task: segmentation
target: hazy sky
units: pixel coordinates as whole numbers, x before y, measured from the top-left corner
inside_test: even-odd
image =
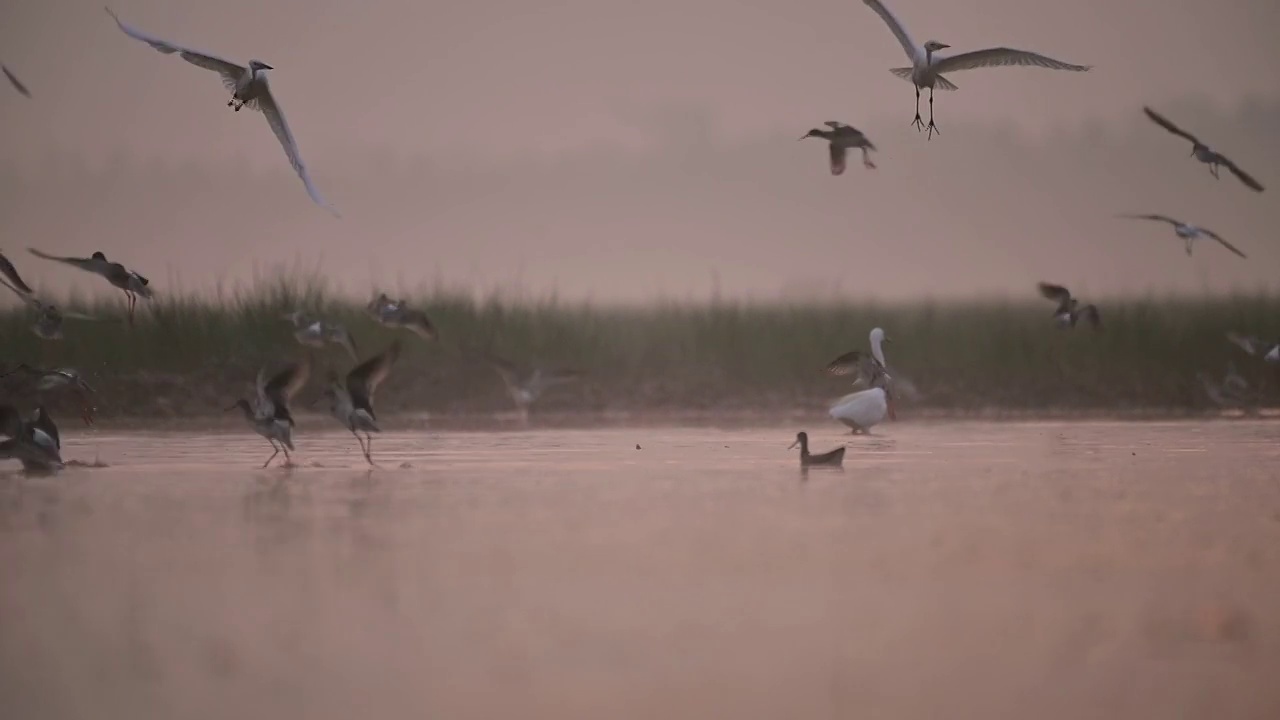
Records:
[[[857,216],[888,231],[883,216],[906,214],[951,247],[986,232],[986,251],[999,255],[989,219],[933,216],[940,209],[911,195],[922,174],[962,173],[985,183],[996,170],[949,158],[972,124],[1006,124],[1039,138],[1094,122],[1130,124],[1137,107],[1196,96],[1231,111],[1246,96],[1275,99],[1280,5],[1274,0],[1074,0],[889,0],[918,42],[934,37],[960,50],[1008,44],[1095,67],[1087,75],[1018,68],[969,71],[952,76],[961,91],[937,95],[941,137],[889,170],[895,144],[925,142],[906,131],[914,100],[911,86],[887,72],[906,58],[880,18],[858,0],[494,0],[470,2],[271,0],[113,0],[123,20],[163,38],[242,61],[253,56],[277,67],[272,80],[317,183],[345,215],[339,222],[310,207],[297,178],[283,176],[278,217],[242,217],[246,240],[224,252],[182,247],[183,239],[152,237],[146,217],[113,218],[33,198],[8,211],[7,231],[38,232],[37,213],[59,215],[61,241],[77,250],[89,240],[64,237],[76,229],[196,281],[244,272],[254,259],[269,262],[323,249],[327,270],[346,269],[369,248],[399,253],[381,261],[412,282],[439,273],[495,285],[519,271],[526,284],[597,296],[641,297],[651,290],[702,295],[711,272],[719,273],[728,292],[767,292],[826,273],[829,262],[807,270],[759,249],[753,222],[703,219],[686,230],[710,241],[695,252],[661,188],[650,188],[650,217],[628,219],[638,245],[588,246],[586,238],[608,227],[555,216],[503,221],[512,190],[467,222],[426,196],[392,209],[366,202],[350,176],[350,159],[373,152],[428,156],[447,166],[493,168],[491,184],[500,184],[502,168],[523,162],[522,181],[537,183],[530,159],[548,162],[601,148],[661,156],[681,115],[704,111],[711,143],[750,146],[775,135],[791,143],[797,181],[831,189],[818,149],[790,141],[825,119],[843,119],[882,139],[884,189]],[[241,162],[249,175],[281,169],[285,160],[261,116],[229,112],[217,77],[123,36],[95,0],[8,0],[0,28],[0,59],[30,86],[34,100],[0,92],[0,120],[8,139],[0,157],[33,163],[54,147],[101,161],[121,152],[139,160]],[[955,254],[980,266],[974,284],[927,269],[877,271],[870,289],[912,294],[931,288],[989,290],[1007,287],[981,253]],[[1172,285],[1258,283],[1268,278],[1256,263],[1212,274],[1182,272]],[[1268,196],[1232,196],[1220,210],[1252,201],[1247,229],[1262,229],[1275,219]],[[778,208],[790,247],[831,222],[818,217],[806,227],[792,209]],[[1177,214],[1197,181],[1191,168],[1175,165],[1191,184],[1171,193],[1180,203],[1152,209]],[[852,200],[868,180],[856,162],[842,179]],[[1228,138],[1216,142],[1246,164],[1261,147],[1242,147]],[[450,212],[448,248],[423,246]],[[804,248],[817,259],[842,246],[833,238]],[[206,204],[228,198],[187,198],[173,191],[163,202]],[[538,237],[564,234],[569,239],[540,254]],[[1253,167],[1263,182],[1280,183],[1280,168]],[[64,276],[33,267],[28,273],[55,284]],[[585,208],[596,203],[588,184],[577,199]],[[422,234],[416,245],[405,238],[416,227]],[[360,253],[343,248],[359,236]]]

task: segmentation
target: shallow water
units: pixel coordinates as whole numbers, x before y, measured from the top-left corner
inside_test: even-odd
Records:
[[[111,467],[70,469],[55,478],[0,477],[0,716],[18,718],[849,718],[1277,718],[1280,709],[1280,423],[1219,421],[1155,423],[896,423],[872,437],[851,437],[828,425],[809,426],[815,452],[849,441],[844,470],[799,472],[795,451],[786,451],[796,428],[733,430],[660,428],[385,434],[373,443],[380,470],[369,473],[350,435],[300,436],[295,470],[257,470],[270,451],[250,434],[85,434],[68,428],[64,456]]]

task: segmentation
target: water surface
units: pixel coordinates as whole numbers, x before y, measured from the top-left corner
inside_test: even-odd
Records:
[[[257,469],[269,453],[265,442],[247,432],[88,434],[68,428],[64,456],[110,467],[69,469],[57,478],[24,478],[0,469],[0,716],[18,718],[837,718],[1280,718],[1280,423],[1219,421],[1154,423],[897,423],[855,439],[828,424],[808,427],[816,452],[848,441],[845,470],[800,472],[789,445],[796,429],[636,429],[386,433],[373,443],[380,469],[370,472],[349,435],[300,433],[295,470]]]

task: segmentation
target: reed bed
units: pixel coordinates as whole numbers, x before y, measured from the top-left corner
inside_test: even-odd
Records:
[[[1196,372],[1220,378],[1230,361],[1267,397],[1275,397],[1280,385],[1265,365],[1224,340],[1227,329],[1280,337],[1280,298],[1259,294],[1217,298],[1117,300],[1103,303],[1104,329],[1060,331],[1051,324],[1051,304],[1033,297],[1025,301],[918,302],[909,304],[814,302],[795,304],[717,301],[700,304],[661,302],[642,307],[613,307],[546,299],[479,297],[435,289],[409,298],[428,313],[442,334],[437,344],[404,334],[405,355],[377,397],[380,410],[469,414],[510,408],[497,374],[459,350],[483,348],[515,360],[579,368],[588,374],[583,382],[550,391],[540,407],[553,411],[783,411],[818,408],[849,389],[846,381],[821,374],[825,362],[848,349],[866,348],[869,328],[883,326],[892,340],[886,348],[891,369],[915,383],[922,396],[903,405],[939,411],[1191,411],[1210,407]],[[66,339],[46,342],[30,333],[31,314],[16,304],[0,309],[0,363],[77,367],[98,390],[99,416],[215,415],[248,391],[260,365],[282,363],[302,355],[282,314],[299,308],[348,325],[363,357],[383,348],[396,334],[365,316],[362,301],[332,294],[320,277],[285,273],[210,295],[164,293],[139,305],[137,326],[125,325],[122,300],[68,298],[65,307],[105,318],[97,322],[66,320]],[[339,347],[316,351],[317,371],[299,402],[314,399],[329,371],[345,372],[352,363]]]

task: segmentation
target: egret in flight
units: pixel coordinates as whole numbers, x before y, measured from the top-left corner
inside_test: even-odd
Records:
[[[1243,258],[1247,256],[1213,231],[1176,220],[1167,216],[1156,214],[1149,214],[1145,215],[1121,215],[1122,218],[1139,219],[1166,222],[1173,226],[1177,236],[1185,240],[1185,251],[1189,257],[1192,253],[1192,246],[1194,241],[1208,237],[1213,239],[1235,254]]]
[[[107,11],[125,34],[150,46],[164,54],[178,54],[191,64],[219,73],[225,87],[233,93],[227,105],[237,112],[245,106],[262,112],[282,146],[293,168],[302,180],[312,201],[339,217],[337,210],[325,200],[314,185],[302,160],[296,141],[281,109],[270,89],[266,71],[275,68],[259,60],[250,60],[247,67],[220,58],[210,54],[185,48],[147,34],[122,22],[108,6]]]
[[[933,92],[936,87],[946,90],[955,90],[959,88],[942,75],[951,72],[986,67],[1011,66],[1036,66],[1052,69],[1082,72],[1089,70],[1091,66],[1075,65],[1032,52],[1002,47],[973,51],[946,57],[935,54],[951,46],[932,39],[919,47],[913,42],[902,23],[878,0],[863,1],[881,17],[901,44],[911,62],[912,67],[892,68],[891,72],[899,77],[912,81],[916,90],[916,112],[913,123],[919,131],[925,129],[919,110],[920,88],[929,88],[930,119],[928,125],[929,137],[938,130],[933,118]]]
[[[1264,188],[1258,181],[1235,165],[1230,159],[1212,149],[1202,142],[1198,138],[1182,129],[1149,107],[1143,107],[1144,111],[1148,118],[1169,132],[1191,142],[1192,146],[1191,155],[1201,162],[1209,165],[1210,172],[1215,178],[1219,178],[1218,166],[1224,166],[1244,184],[1248,187],[1258,192],[1262,192]]]

